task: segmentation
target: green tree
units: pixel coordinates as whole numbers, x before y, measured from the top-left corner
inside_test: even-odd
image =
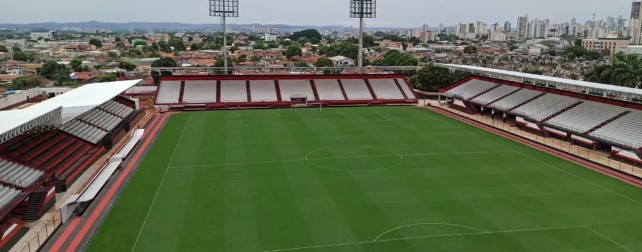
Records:
[[[544,74],[543,70],[542,70],[538,68],[534,68],[526,67],[521,70],[521,72],[526,73],[539,75],[543,75]]]
[[[248,58],[246,54],[243,54],[238,57],[239,62],[246,62]]]
[[[2,45],[0,45],[0,52],[8,52],[8,50],[6,46]]]
[[[287,56],[287,58],[291,58],[295,56],[302,56],[302,51],[301,47],[300,47],[296,45],[292,45],[288,47],[284,53],[285,56]]]
[[[151,66],[154,67],[177,67],[177,63],[175,60],[171,58],[164,57],[159,59],[152,62]],[[171,76],[173,72],[167,71],[163,71],[159,72],[155,71],[152,71],[151,73],[153,80],[154,78],[154,83],[158,84],[160,81],[160,76]]]
[[[137,66],[134,64],[128,61],[121,60],[119,63],[118,67],[122,69],[124,69],[128,71],[132,71],[136,69]]]
[[[148,44],[144,41],[139,41],[135,42],[133,46],[136,47],[141,46],[145,46]]]
[[[46,80],[41,77],[37,76],[28,76],[26,77],[18,77],[14,80],[10,83],[12,84],[7,85],[7,88],[13,90],[24,90],[33,88],[43,86],[46,84]]]
[[[375,61],[373,65],[384,66],[417,66],[419,62],[415,57],[407,53],[402,52],[395,50],[391,50],[384,54],[383,59]]]
[[[78,58],[75,58],[71,60],[70,65],[71,69],[76,72],[78,72],[82,71],[82,60]]]
[[[312,39],[320,40],[323,38],[322,37],[320,33],[317,30],[313,29],[306,29],[306,30],[295,32],[289,36],[289,39],[293,41],[299,41],[299,39],[304,37],[308,40],[314,40]]]
[[[110,51],[111,52],[107,52],[109,53],[107,54],[109,58],[113,60],[114,59],[118,58],[118,54],[116,52]]]
[[[89,44],[92,45],[96,46],[98,48],[102,48],[103,45],[101,40],[100,40],[93,38],[91,40],[90,38]]]
[[[319,58],[316,63],[316,66],[319,67],[334,67],[334,63],[331,59],[327,58]]]
[[[96,77],[96,81],[99,82],[111,82],[116,81],[116,75],[113,73],[107,73],[109,74],[100,75]]]
[[[261,60],[261,57],[259,55],[255,54],[253,54],[252,56],[251,54],[250,60],[253,62],[257,62]]]
[[[182,38],[174,37],[172,37],[169,42],[168,45],[173,48],[175,52],[178,51],[186,51],[186,47],[184,43]]]
[[[477,47],[473,46],[466,46],[464,49],[464,53],[467,54],[473,54],[477,53]]]
[[[309,67],[309,64],[307,62],[301,61],[296,61],[298,62],[294,62],[294,66],[297,67],[301,68],[305,67]]]
[[[428,65],[423,68],[410,78],[410,82],[413,87],[420,90],[428,92],[438,92],[442,88],[446,87],[459,80],[469,75],[469,73],[463,72],[454,72],[449,70],[449,69],[432,65]]]
[[[642,58],[636,55],[631,55],[617,54],[613,56],[612,64],[601,64],[594,67],[592,71],[588,73],[584,78],[588,81],[634,88],[639,88],[640,84],[642,81]]]

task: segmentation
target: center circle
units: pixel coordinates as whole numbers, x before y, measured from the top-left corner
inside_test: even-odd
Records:
[[[403,157],[395,152],[372,146],[358,145],[344,145],[342,146],[332,146],[322,147],[308,152],[305,159],[308,163],[316,167],[325,169],[341,171],[376,171],[390,169],[399,166],[403,161]]]

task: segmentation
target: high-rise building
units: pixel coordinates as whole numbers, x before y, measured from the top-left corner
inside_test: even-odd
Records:
[[[511,24],[512,25],[509,21],[505,21],[503,29],[506,32],[510,32],[511,28]]]
[[[525,16],[519,17],[518,18],[518,28],[517,26],[518,32],[518,39],[521,40],[526,40],[528,35],[528,17],[526,14]]]
[[[641,2],[637,1],[638,2],[633,2],[632,5],[631,15],[630,18],[632,19],[636,18],[636,19],[640,17],[640,12]]]

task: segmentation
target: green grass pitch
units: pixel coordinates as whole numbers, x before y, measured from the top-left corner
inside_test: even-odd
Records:
[[[88,247],[90,251],[433,251],[642,251],[642,190],[558,158],[429,111],[410,107],[370,107],[364,108],[254,110],[180,113],[172,116]]]

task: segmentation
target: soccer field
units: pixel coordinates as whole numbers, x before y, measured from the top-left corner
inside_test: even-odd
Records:
[[[452,251],[642,251],[642,190],[540,151],[530,148],[430,111],[412,107],[366,107],[364,108],[253,110],[182,113],[172,116],[87,248],[91,251]]]

